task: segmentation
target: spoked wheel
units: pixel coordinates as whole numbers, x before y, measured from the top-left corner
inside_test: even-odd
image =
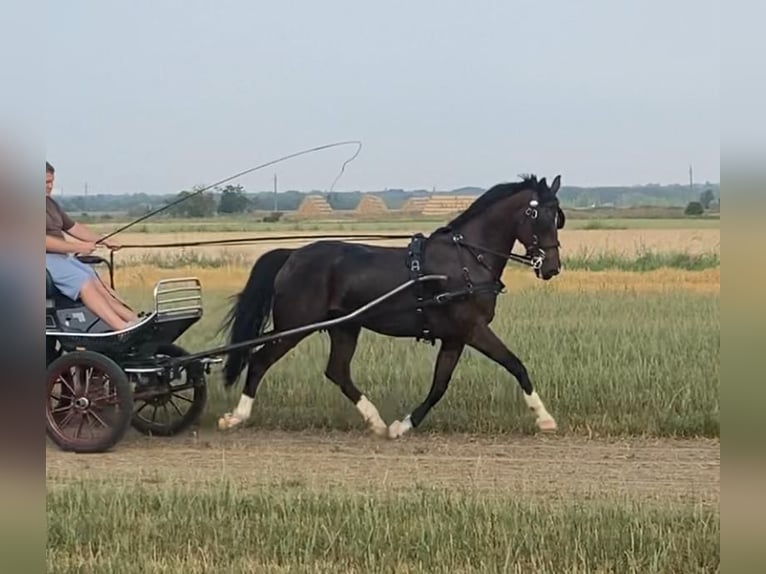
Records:
[[[135,404],[132,425],[135,429],[147,435],[162,436],[173,436],[185,430],[199,419],[205,407],[207,399],[207,388],[204,372],[200,364],[191,364],[179,370],[178,377],[171,380],[163,380],[159,374],[142,375],[143,380],[136,385]],[[159,347],[156,357],[178,357],[188,354],[184,349],[176,345],[164,345]]]
[[[103,355],[89,351],[76,351],[59,356],[50,363],[47,370],[46,393],[46,433],[62,450],[83,453],[103,452],[114,446],[124,435],[129,425],[133,406],[132,391],[126,374],[115,362]]]

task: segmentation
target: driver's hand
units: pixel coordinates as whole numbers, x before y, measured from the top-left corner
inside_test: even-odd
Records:
[[[111,240],[104,240],[102,244],[106,246],[108,248],[115,251],[121,249],[122,247],[120,244]]]
[[[96,244],[92,242],[88,242],[82,241],[80,243],[80,247],[78,253],[85,255],[92,253],[96,248]]]

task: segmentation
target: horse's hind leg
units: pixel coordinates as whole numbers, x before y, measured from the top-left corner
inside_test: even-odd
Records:
[[[233,413],[225,413],[219,420],[218,425],[221,430],[230,429],[242,423],[250,417],[256,391],[261,381],[270,367],[278,361],[307,335],[298,335],[290,338],[278,340],[262,347],[251,356],[248,365],[246,382],[238,405]]]
[[[386,436],[387,428],[377,409],[355,385],[351,379],[350,364],[355,352],[360,332],[360,327],[352,325],[342,325],[329,330],[331,341],[331,348],[325,375],[340,388],[342,392],[357,408],[370,429],[379,436]]]
[[[528,407],[535,413],[538,428],[543,431],[554,431],[557,427],[555,420],[547,411],[542,401],[533,387],[526,368],[518,357],[510,351],[491,329],[488,325],[476,326],[467,344],[501,365],[517,379],[524,393],[524,397]]]

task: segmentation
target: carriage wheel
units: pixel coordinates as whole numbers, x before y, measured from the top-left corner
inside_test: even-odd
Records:
[[[47,370],[46,393],[46,433],[62,450],[83,453],[103,452],[114,446],[124,435],[129,425],[132,408],[132,391],[126,374],[115,362],[103,355],[89,351],[74,351],[60,356],[51,362]]]
[[[136,396],[132,425],[138,431],[148,435],[161,436],[173,436],[185,430],[199,419],[207,403],[207,387],[204,372],[201,368],[186,368],[181,371],[180,377],[169,381],[161,381],[154,374],[148,383],[143,383],[137,388],[153,392],[162,388],[162,392],[146,399],[140,397],[139,391]],[[183,348],[171,344],[158,347],[157,355],[175,357],[188,354]]]

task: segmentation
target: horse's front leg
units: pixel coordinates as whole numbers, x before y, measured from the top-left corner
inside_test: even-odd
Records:
[[[399,438],[407,432],[420,424],[431,409],[442,397],[445,393],[452,375],[464,348],[464,343],[460,341],[444,340],[441,345],[437,358],[431,388],[425,400],[409,415],[401,421],[395,421],[388,427],[388,434],[390,438]]]
[[[554,431],[557,427],[555,420],[546,409],[538,394],[534,389],[525,367],[519,358],[510,351],[491,329],[488,325],[480,325],[475,328],[468,341],[469,346],[473,347],[483,354],[501,365],[517,379],[524,393],[524,397],[528,407],[535,413],[538,428],[543,431]]]

